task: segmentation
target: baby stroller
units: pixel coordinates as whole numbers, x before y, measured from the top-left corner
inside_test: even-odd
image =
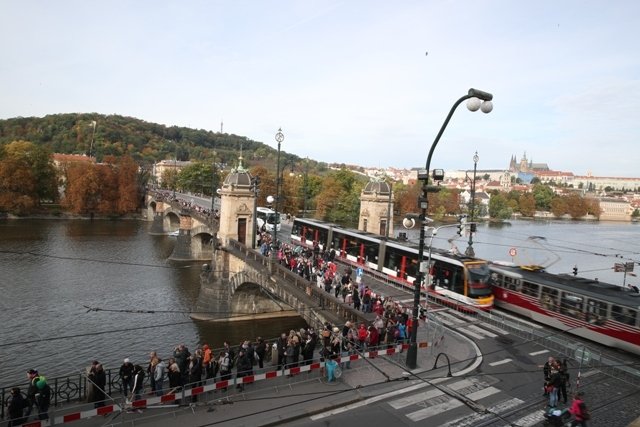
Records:
[[[568,427],[572,425],[571,421],[572,417],[567,408],[562,409],[550,408],[543,414],[545,419],[544,424],[545,426],[558,427]]]

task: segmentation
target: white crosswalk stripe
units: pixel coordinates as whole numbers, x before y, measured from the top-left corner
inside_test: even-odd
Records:
[[[435,313],[445,325],[448,325],[469,336],[478,340],[489,338],[497,338],[498,334],[507,336],[508,332],[496,326],[480,322],[475,318],[469,315],[462,313],[447,310],[445,311],[439,311]]]
[[[491,338],[495,338],[498,336],[497,335],[493,333],[479,327],[475,325],[470,325],[467,327],[469,331],[470,330],[471,330],[482,335],[484,335]]]
[[[403,409],[406,417],[415,422],[421,421],[436,415],[440,415],[448,411],[464,406],[462,401],[445,393],[445,389],[461,393],[468,399],[475,402],[499,394],[501,390],[482,381],[474,378],[468,378],[445,384],[441,384],[439,389],[433,389],[402,397],[388,402],[390,406],[396,409]],[[495,406],[497,411],[505,411],[523,402],[518,399],[511,399]],[[420,409],[413,411],[405,409],[413,405],[420,407]],[[492,414],[479,414],[475,413],[476,420],[486,415]],[[471,420],[474,414],[464,416],[465,420]],[[473,425],[470,421],[467,425]],[[462,425],[460,423],[451,425]]]
[[[452,420],[442,425],[441,427],[461,427],[474,426],[480,422],[491,418],[495,418],[496,414],[507,412],[519,406],[525,402],[517,398],[512,398],[487,408],[487,413],[482,414],[478,413],[472,413]]]

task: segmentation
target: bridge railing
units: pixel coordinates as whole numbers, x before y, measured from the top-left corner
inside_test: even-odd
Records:
[[[293,289],[297,290],[296,295],[304,300],[310,301],[307,308],[315,309],[323,311],[323,315],[331,319],[331,323],[335,325],[340,325],[348,321],[369,323],[372,319],[372,315],[368,315],[344,303],[333,295],[318,287],[315,282],[308,280],[285,267],[272,258],[263,256],[257,251],[251,249],[238,241],[230,240],[229,247],[244,258],[245,262],[250,261],[257,263],[265,268],[270,268],[271,275],[279,278]],[[322,320],[316,319],[317,327],[322,327]]]

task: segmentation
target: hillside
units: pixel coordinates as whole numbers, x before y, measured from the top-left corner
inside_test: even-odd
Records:
[[[0,146],[16,140],[26,140],[47,148],[52,152],[68,154],[87,154],[91,153],[100,161],[107,155],[120,156],[128,154],[141,164],[151,164],[163,159],[194,160],[212,160],[214,149],[218,163],[235,163],[242,145],[243,154],[248,163],[256,165],[275,165],[276,150],[262,143],[240,136],[175,126],[168,126],[148,122],[135,118],[116,115],[105,115],[94,113],[85,114],[56,114],[43,117],[22,117],[0,120]],[[283,161],[296,162],[300,158],[282,152]]]

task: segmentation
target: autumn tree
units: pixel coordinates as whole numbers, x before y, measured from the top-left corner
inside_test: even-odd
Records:
[[[419,209],[418,203],[418,199],[420,195],[420,190],[421,184],[419,181],[409,185],[398,183],[394,184],[395,209],[399,211],[401,216],[402,216],[408,213],[417,213]]]
[[[138,165],[133,160],[130,156],[124,156],[118,160],[117,166],[118,193],[116,205],[116,212],[120,214],[135,212],[139,205]]]
[[[566,200],[567,212],[571,217],[572,219],[576,219],[584,217],[588,213],[588,208],[583,197],[575,192],[564,197]]]
[[[364,184],[359,180],[357,175],[346,169],[342,169],[336,172],[333,172],[325,179],[322,190],[318,195],[316,199],[317,205],[316,217],[324,220],[338,223],[350,226],[355,226],[358,221],[360,202],[360,194]]]
[[[536,211],[535,200],[534,196],[530,193],[521,194],[518,200],[519,204],[519,210],[522,216],[529,217],[533,217]]]
[[[44,201],[57,201],[58,176],[51,155],[47,149],[27,141],[14,141],[0,149],[0,163],[3,163],[1,180],[4,184],[0,187],[3,201],[0,205],[1,209],[18,212],[24,214],[36,208]],[[12,197],[16,202],[11,202]]]
[[[568,211],[565,198],[559,196],[555,196],[551,201],[550,205],[550,209],[554,216],[559,218],[565,215]]]
[[[67,209],[75,213],[84,213],[95,212],[98,206],[101,187],[100,176],[94,164],[86,162],[70,162],[66,167],[65,191],[62,205]]]

